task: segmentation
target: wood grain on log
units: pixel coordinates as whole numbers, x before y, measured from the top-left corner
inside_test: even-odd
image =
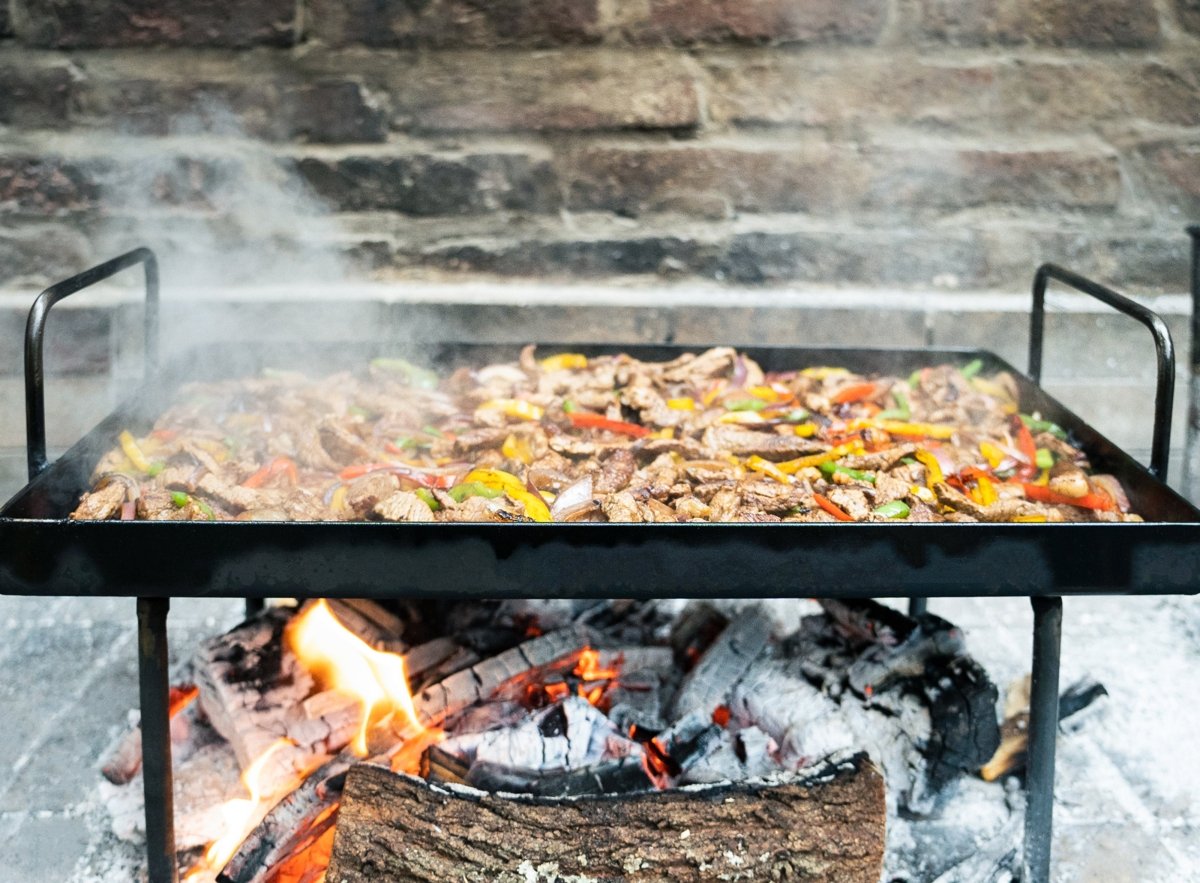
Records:
[[[357,765],[348,774],[327,883],[360,883],[367,880],[412,881],[496,881],[516,883],[551,875],[559,879],[650,881],[696,881],[713,879],[835,881],[842,883],[876,883],[882,871],[885,824],[885,790],[879,773],[862,754],[821,765],[784,784],[743,784],[605,797],[547,800],[506,798],[463,789],[445,789],[371,765]]]

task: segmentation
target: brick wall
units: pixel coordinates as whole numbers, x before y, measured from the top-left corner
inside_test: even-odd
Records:
[[[1192,0],[639,0],[0,0],[0,285],[36,285],[141,237],[169,253],[206,243],[283,254],[336,253],[352,275],[379,278],[456,274],[695,278],[733,283],[828,283],[870,287],[1021,290],[1039,260],[1055,259],[1134,290],[1182,290],[1186,281],[1184,221],[1200,219],[1200,2]],[[294,194],[263,218],[272,188]]]

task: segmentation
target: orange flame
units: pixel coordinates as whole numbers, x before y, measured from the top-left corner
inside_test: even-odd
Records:
[[[221,809],[225,833],[210,844],[201,861],[188,872],[184,883],[206,879],[211,872],[220,870],[228,863],[249,832],[258,822],[258,812],[266,795],[261,792],[260,776],[267,762],[277,750],[294,744],[289,740],[280,738],[254,760],[242,774],[241,781],[250,797],[230,800]]]
[[[619,674],[618,670],[614,668],[600,668],[600,656],[597,651],[589,647],[585,647],[582,651],[573,673],[583,681],[608,680],[617,678]]]
[[[360,757],[368,754],[367,737],[370,723],[376,714],[399,709],[418,730],[424,729],[417,717],[408,683],[402,656],[375,650],[344,627],[323,599],[293,620],[288,629],[288,644],[301,662],[329,682],[332,687],[358,698],[363,707],[361,726],[350,747]]]
[[[592,648],[586,646],[581,652],[577,663],[572,673],[578,677],[581,682],[577,688],[578,695],[593,705],[599,707],[608,684],[598,684],[594,686],[584,686],[590,682],[615,680],[619,674],[618,668],[604,668],[600,666],[600,654]],[[549,687],[546,694],[550,694]]]

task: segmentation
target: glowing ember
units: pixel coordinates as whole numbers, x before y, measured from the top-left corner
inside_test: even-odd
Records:
[[[399,709],[418,730],[423,729],[417,718],[408,686],[403,657],[373,649],[344,627],[337,619],[324,600],[320,600],[294,619],[288,629],[287,638],[290,648],[303,663],[332,687],[357,697],[364,708],[359,732],[350,746],[358,756],[367,756],[367,735],[370,724],[376,715]]]
[[[250,797],[230,800],[222,808],[225,834],[209,845],[201,861],[189,871],[183,883],[189,883],[210,878],[212,873],[223,868],[237,850],[247,834],[259,822],[259,813],[264,797],[271,797],[261,793],[260,776],[267,762],[277,750],[294,744],[286,739],[279,739],[253,761],[240,778]]]
[[[604,668],[600,666],[600,654],[590,647],[586,647],[581,651],[579,659],[572,673],[579,678],[581,682],[577,688],[578,695],[594,706],[600,707],[608,682],[617,678],[619,673],[616,668]],[[595,684],[598,680],[606,683]]]
[[[579,659],[573,673],[584,681],[609,680],[617,678],[619,673],[616,668],[600,668],[600,656],[598,652],[590,647],[586,647],[581,651]]]

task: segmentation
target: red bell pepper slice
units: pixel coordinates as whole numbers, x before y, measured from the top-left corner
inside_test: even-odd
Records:
[[[877,387],[875,383],[867,382],[844,387],[834,394],[831,400],[834,404],[842,404],[860,402],[874,397],[877,392]]]
[[[825,511],[840,521],[847,522],[853,522],[854,520],[850,515],[826,497],[820,494],[814,493],[813,496],[815,502]]]
[[[1038,470],[1036,463],[1037,457],[1037,451],[1036,444],[1027,426],[1017,417],[1013,422],[1016,445],[1026,462],[1018,467],[1018,476],[1028,478],[1037,474]]]
[[[270,479],[280,474],[286,474],[292,484],[296,485],[298,480],[296,464],[288,457],[281,455],[248,477],[242,484],[243,487],[255,489],[261,487]]]
[[[1090,492],[1080,497],[1072,497],[1057,493],[1044,486],[1021,482],[1026,498],[1039,502],[1063,505],[1070,505],[1093,510],[1106,511],[1112,511],[1116,508],[1114,502],[1106,495],[1094,492]]]
[[[643,437],[651,434],[651,430],[643,426],[627,422],[608,419],[602,415],[590,412],[574,411],[567,415],[573,426],[579,428],[591,428],[602,429],[635,437]]]

